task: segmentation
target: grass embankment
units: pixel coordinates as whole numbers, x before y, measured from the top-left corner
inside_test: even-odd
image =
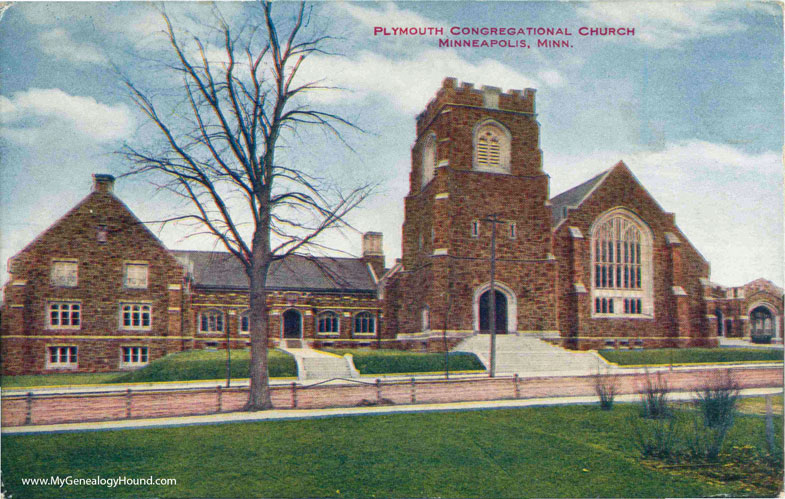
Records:
[[[638,416],[638,405],[623,404],[606,413],[595,406],[568,406],[454,413],[434,413],[336,418],[174,428],[4,437],[2,470],[5,486],[14,497],[371,497],[640,497],[775,496],[779,491],[756,486],[743,477],[724,483],[676,470],[656,469],[641,460],[633,438],[629,418]],[[127,476],[132,477],[176,478],[176,486],[139,485],[110,488],[97,486],[23,487],[20,478],[52,476],[82,478]],[[765,420],[754,416],[739,416],[728,438],[728,446],[765,447]],[[776,419],[778,445],[782,445],[782,416]]]
[[[331,349],[327,351],[341,355],[352,354],[355,366],[361,374],[396,374],[436,372],[445,372],[445,353],[420,353],[397,350],[349,349]],[[450,352],[449,357],[449,365],[450,371],[485,371],[484,366],[474,354],[462,352]]]
[[[149,365],[135,371],[118,373],[32,375],[28,376],[7,376],[2,378],[2,388],[11,388],[41,386],[110,383],[135,383],[224,379],[226,375],[226,351],[195,350],[172,354],[153,361]],[[363,374],[382,374],[436,372],[444,372],[444,354],[434,354],[389,350],[334,350],[337,354],[353,353],[356,368]],[[270,377],[297,377],[296,365],[292,356],[276,350],[270,350],[268,356]],[[250,359],[250,350],[231,350],[231,370],[233,379],[248,378]],[[464,353],[450,353],[450,371],[484,370],[483,364],[472,354]]]
[[[612,349],[600,350],[599,354],[607,360],[620,365],[639,365],[711,363],[728,363],[774,361],[783,361],[783,350],[770,349],[738,348],[682,348],[680,349],[654,349],[632,350],[618,350]]]
[[[226,375],[226,351],[193,350],[171,354],[153,361],[148,365],[138,370],[127,372],[76,374],[61,374],[18,376],[6,376],[2,378],[2,388],[12,388],[32,386],[73,385],[103,383],[135,383],[224,379]],[[297,375],[295,360],[290,355],[271,349],[268,353],[269,372],[271,377],[291,377]],[[232,378],[249,378],[250,351],[245,349],[231,351],[231,370]]]

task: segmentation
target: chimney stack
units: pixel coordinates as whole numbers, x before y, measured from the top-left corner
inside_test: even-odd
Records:
[[[93,191],[96,192],[112,193],[115,179],[115,177],[111,175],[107,174],[93,174],[94,184]]]
[[[385,267],[385,259],[382,247],[382,242],[383,234],[379,232],[368,232],[363,234],[362,245],[362,259],[371,265],[377,278],[381,278],[384,273]]]

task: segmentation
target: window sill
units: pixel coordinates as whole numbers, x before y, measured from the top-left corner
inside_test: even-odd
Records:
[[[650,315],[636,314],[620,314],[600,313],[598,314],[596,313],[591,315],[591,319],[622,319],[645,320],[653,320],[654,316]]]

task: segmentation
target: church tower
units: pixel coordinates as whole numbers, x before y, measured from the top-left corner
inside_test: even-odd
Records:
[[[555,288],[556,268],[552,245],[551,210],[548,202],[549,178],[543,171],[534,90],[502,92],[499,88],[486,86],[479,89],[468,83],[458,84],[454,78],[446,78],[434,98],[417,118],[417,136],[413,146],[409,193],[405,199],[405,217],[403,228],[402,268],[393,293],[397,297],[387,310],[388,324],[396,326],[399,339],[425,340],[441,338],[445,329],[453,340],[487,329],[489,313],[490,256],[492,225],[487,219],[495,215],[500,222],[496,227],[496,249],[497,329],[512,332],[541,332],[557,330]]]

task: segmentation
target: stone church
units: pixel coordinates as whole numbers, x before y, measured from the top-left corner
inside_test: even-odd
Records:
[[[293,343],[318,347],[356,347],[443,350],[470,336],[487,333],[493,321],[500,334],[529,334],[572,348],[715,346],[720,337],[783,336],[783,290],[762,279],[734,289],[709,282],[709,264],[676,226],[674,215],[663,210],[623,162],[552,199],[549,193],[549,177],[543,169],[533,90],[503,92],[495,87],[476,88],[449,77],[417,119],[409,192],[404,201],[402,258],[386,269],[380,233],[364,233],[360,258],[293,257],[275,263],[268,276],[269,346]],[[241,266],[226,252],[168,250],[114,193],[114,177],[97,173],[92,192],[9,261],[0,326],[2,374],[133,370],[169,353],[190,349],[243,348],[249,344],[248,281]],[[490,278],[491,252],[495,269],[493,284]]]

